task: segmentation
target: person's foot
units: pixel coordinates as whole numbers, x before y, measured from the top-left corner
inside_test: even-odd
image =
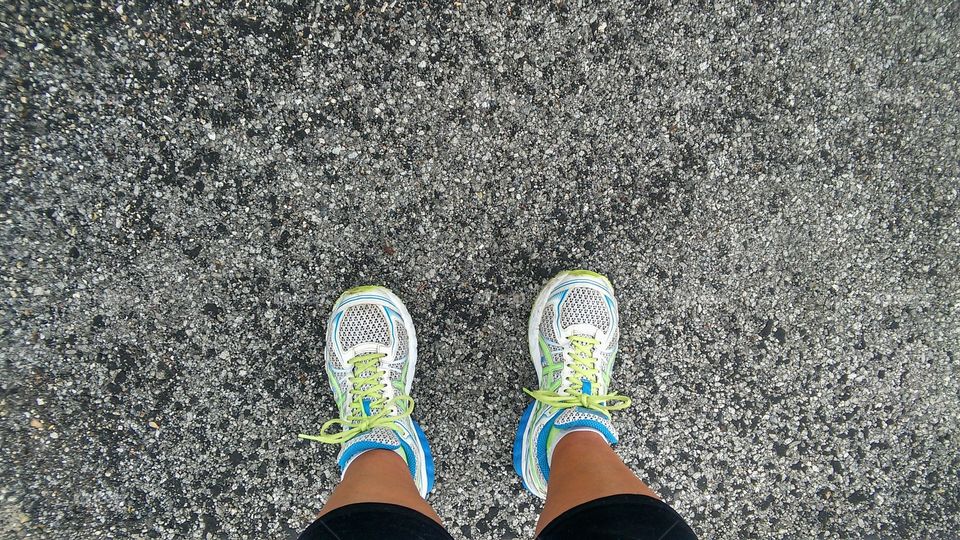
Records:
[[[631,401],[623,395],[607,394],[619,339],[618,310],[612,286],[606,277],[589,271],[563,271],[547,283],[535,301],[529,320],[528,343],[539,381],[539,390],[523,390],[535,399],[525,410],[516,433],[513,454],[514,468],[528,490],[540,498],[546,497],[552,451],[562,436],[575,431],[592,431],[598,433],[610,444],[616,443],[618,437],[610,421],[610,411],[626,408]]]
[[[298,435],[305,439],[342,445],[337,462],[344,473],[356,457],[369,450],[384,449],[396,452],[406,461],[420,493],[424,497],[432,490],[434,478],[432,455],[426,438],[417,423],[410,417],[415,404],[409,395],[417,359],[417,342],[412,319],[403,303],[388,289],[376,286],[366,286],[349,289],[335,303],[328,322],[324,352],[326,372],[339,410],[339,418],[328,421],[322,427],[319,435]],[[343,429],[339,432],[330,432],[337,424]]]

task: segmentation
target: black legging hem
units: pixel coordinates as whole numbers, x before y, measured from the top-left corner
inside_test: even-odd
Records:
[[[639,495],[626,494],[600,498],[571,508],[551,521],[538,536],[538,540],[582,540],[586,538],[593,540],[696,540],[696,536],[684,520],[669,505],[655,498]],[[299,540],[453,540],[448,532],[431,518],[407,507],[383,503],[357,503],[338,508],[319,518],[300,535]]]

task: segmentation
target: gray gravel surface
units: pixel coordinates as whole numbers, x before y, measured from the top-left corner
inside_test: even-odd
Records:
[[[387,285],[407,301],[421,335],[421,361],[413,397],[438,461],[438,489],[430,499],[457,539],[530,537],[541,504],[524,492],[509,463],[513,432],[534,377],[523,341],[528,307],[540,285],[561,268],[584,267],[607,273],[618,288],[624,331],[616,387],[637,403],[614,418],[621,431],[620,455],[684,515],[703,538],[957,538],[960,527],[960,293],[960,136],[960,4],[955,1],[906,4],[577,2],[396,2],[316,4],[310,1],[117,3],[10,1],[0,6],[2,123],[0,445],[0,537],[13,538],[294,538],[323,504],[338,477],[334,448],[296,440],[334,414],[320,363],[325,314],[342,289],[367,282]]]

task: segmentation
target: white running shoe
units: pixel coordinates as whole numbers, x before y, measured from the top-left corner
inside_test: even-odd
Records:
[[[326,422],[318,435],[298,435],[305,439],[342,445],[337,461],[344,474],[356,457],[368,450],[383,449],[394,451],[402,457],[408,465],[421,496],[425,497],[433,489],[434,477],[433,459],[427,439],[417,423],[411,417],[415,401],[409,396],[417,359],[417,340],[411,316],[399,298],[386,288],[377,286],[364,286],[347,290],[335,303],[328,322],[324,352],[327,375],[339,412],[339,417]],[[331,434],[330,429],[338,425],[343,429]]]
[[[628,407],[630,399],[618,394],[607,394],[619,339],[618,310],[612,286],[607,278],[594,272],[578,270],[562,272],[549,281],[536,299],[529,319],[528,334],[529,349],[539,379],[539,390],[523,390],[535,399],[525,410],[516,433],[513,453],[514,467],[527,489],[538,497],[545,498],[553,450],[561,437],[573,431],[593,431],[598,433],[610,444],[617,443],[617,434],[610,421],[610,412]]]

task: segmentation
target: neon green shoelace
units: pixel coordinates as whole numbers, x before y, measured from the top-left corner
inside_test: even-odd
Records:
[[[368,353],[355,356],[346,362],[353,368],[353,376],[349,378],[353,391],[349,408],[351,413],[342,419],[336,418],[323,423],[319,435],[298,434],[299,438],[314,441],[333,444],[343,443],[364,432],[380,427],[399,430],[394,420],[412,415],[415,401],[408,395],[399,395],[385,401],[382,394],[386,387],[382,382],[384,373],[380,366],[380,362],[385,355],[380,353]],[[340,432],[329,433],[334,426],[344,427]],[[364,404],[367,399],[367,410],[376,412],[369,415],[365,413]],[[390,416],[394,406],[400,412],[396,415]]]
[[[570,365],[572,372],[566,379],[569,385],[562,394],[546,390],[531,390],[524,388],[524,392],[543,404],[559,409],[564,409],[578,406],[597,411],[609,417],[611,412],[624,409],[630,406],[631,398],[618,394],[587,394],[583,393],[584,380],[599,385],[600,375],[596,365],[599,360],[594,354],[594,350],[599,343],[597,339],[585,336],[573,336],[569,338],[573,349],[570,355],[572,361]]]

